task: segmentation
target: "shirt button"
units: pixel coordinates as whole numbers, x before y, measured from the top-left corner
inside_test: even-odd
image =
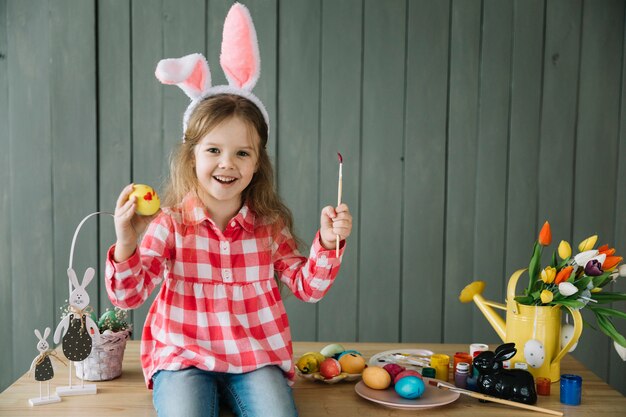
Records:
[[[236,224],[235,221],[232,221],[231,223],[231,227],[235,227]]]
[[[231,281],[232,279],[232,274],[230,269],[226,269],[222,270],[222,277],[224,281]]]
[[[222,241],[220,245],[221,252],[225,253],[229,253],[229,248],[230,246],[228,242],[224,241]]]

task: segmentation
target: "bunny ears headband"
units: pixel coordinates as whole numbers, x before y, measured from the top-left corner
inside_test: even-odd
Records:
[[[235,3],[230,9],[225,19],[221,49],[220,64],[228,80],[228,85],[211,86],[211,77],[208,64],[204,56],[198,53],[192,54],[179,58],[163,59],[158,63],[155,74],[162,84],[175,84],[185,92],[191,101],[183,116],[183,133],[187,130],[189,118],[199,103],[205,99],[220,94],[231,94],[241,96],[249,100],[257,106],[261,112],[269,129],[269,117],[264,105],[251,91],[257,82],[260,74],[260,58],[256,33],[251,16],[247,8],[239,3]]]

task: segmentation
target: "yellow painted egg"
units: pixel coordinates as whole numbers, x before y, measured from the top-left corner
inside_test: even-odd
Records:
[[[388,388],[391,382],[391,376],[386,370],[381,367],[375,366],[369,366],[363,370],[362,377],[364,384],[368,386],[369,388],[382,390]]]
[[[159,210],[160,206],[160,200],[155,190],[151,187],[147,185],[141,184],[135,184],[132,191],[131,196],[136,196],[136,213],[145,216],[150,216],[154,214]]]

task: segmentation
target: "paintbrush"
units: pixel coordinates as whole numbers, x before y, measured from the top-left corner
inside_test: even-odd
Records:
[[[342,156],[338,151],[339,167],[338,188],[338,199],[337,205],[338,207],[341,203],[342,195],[342,166],[343,160]],[[336,236],[336,257],[340,257],[339,256],[340,237],[338,233]]]
[[[563,416],[562,412],[526,404],[499,398],[476,392],[456,387],[456,386],[436,380],[429,380],[428,383],[438,388],[448,390],[469,396],[480,400],[498,403],[529,410],[559,416]]]

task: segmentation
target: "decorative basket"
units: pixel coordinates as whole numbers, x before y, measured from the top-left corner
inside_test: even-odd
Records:
[[[119,377],[122,372],[122,363],[127,340],[130,338],[131,330],[127,329],[119,332],[111,332],[109,329],[100,335],[100,342],[97,344],[93,343],[91,354],[84,360],[80,362],[75,362],[76,372],[76,377],[90,381],[99,381],[110,380]]]

